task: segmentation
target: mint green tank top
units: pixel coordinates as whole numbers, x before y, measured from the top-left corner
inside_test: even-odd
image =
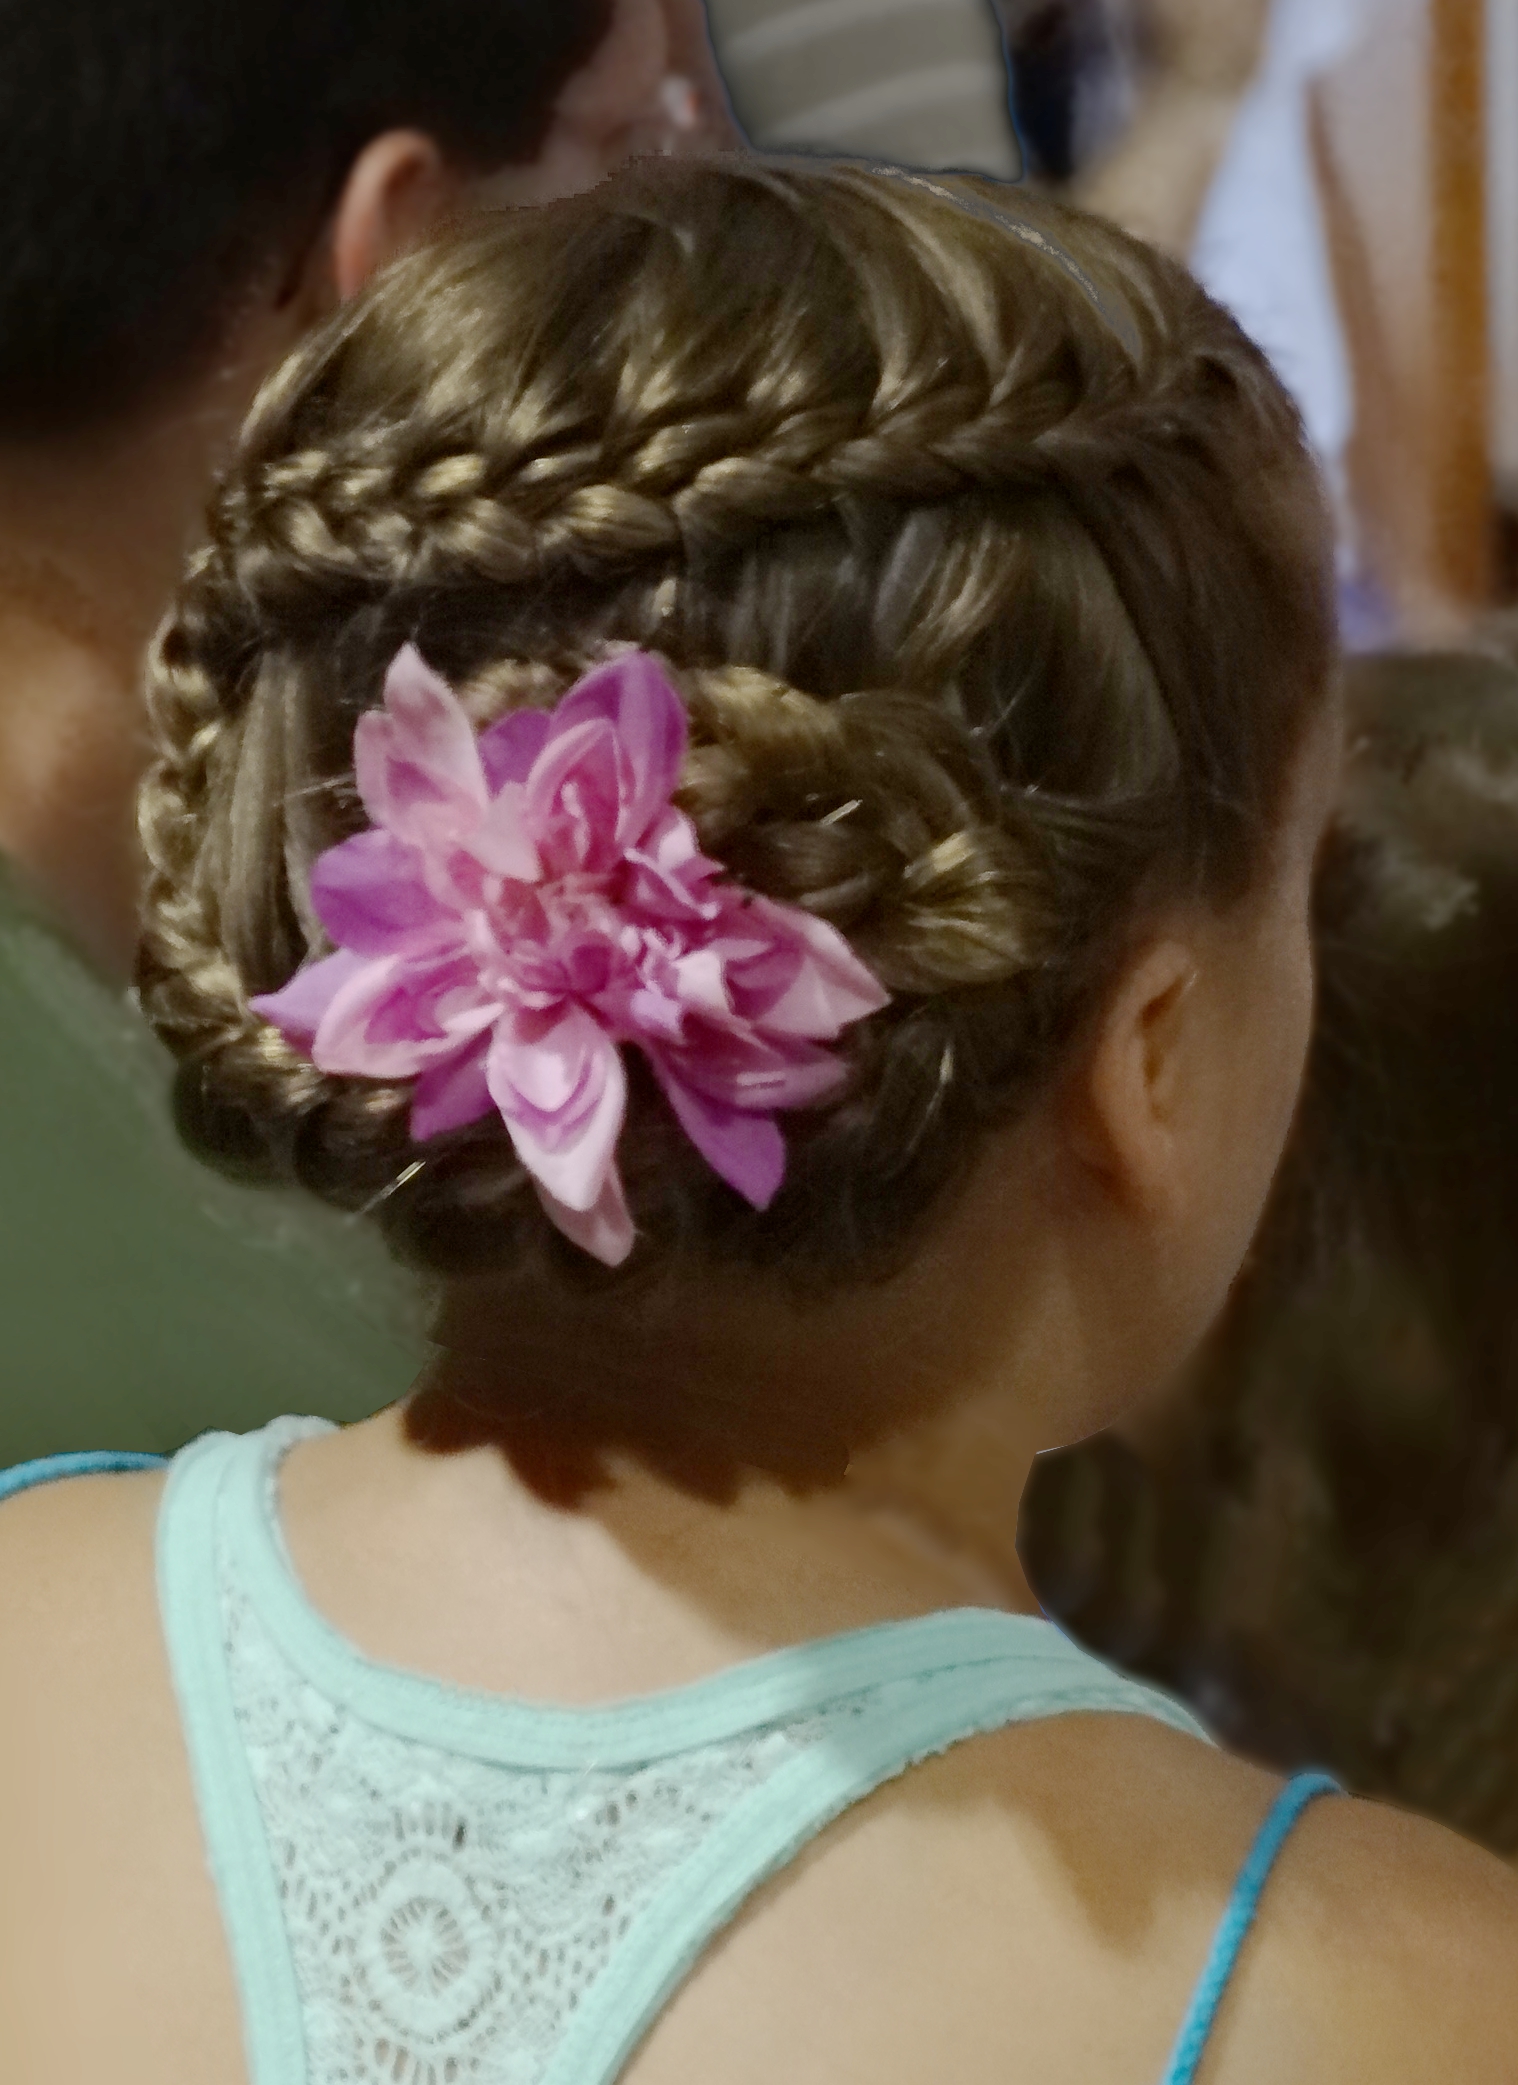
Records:
[[[327,1422],[287,1417],[250,1436],[208,1435],[174,1459],[160,1514],[157,1561],[162,1616],[208,1852],[235,1969],[253,2085],[611,2085],[682,1980],[752,1892],[852,1803],[911,1765],[975,1733],[1075,1711],[1135,1713],[1204,1739],[1202,1727],[1175,1702],[1108,1669],[1043,1620],[969,1608],[873,1628],[770,1654],[689,1686],[604,1707],[560,1708],[458,1688],[366,1659],[315,1612],[299,1587],[278,1523],[277,1472],[286,1449]],[[1250,1858],[1166,2073],[1166,2085],[1191,2080],[1269,1865],[1320,1780],[1289,1785]],[[16,1474],[11,1489],[69,1474],[67,1459]]]

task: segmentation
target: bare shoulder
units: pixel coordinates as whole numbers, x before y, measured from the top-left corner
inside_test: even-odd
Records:
[[[655,2032],[629,2085],[720,2074],[736,2085],[757,2085],[765,2065],[735,2068],[735,2052],[751,2047],[797,2085],[867,2076],[881,2085],[919,2085],[923,2077],[954,2076],[961,2085],[1005,2085],[1009,2078],[1039,2078],[1042,2085],[1090,2085],[1091,2079],[1160,2076],[1231,1886],[1276,1787],[1270,1778],[1158,1723],[1124,1715],[1071,1715],[976,1736],[913,1768],[847,1814],[759,1895]],[[787,2046],[777,2050],[774,2021],[785,2020]]]
[[[154,1574],[154,1530],[163,1477],[151,1472],[73,1478],[29,1491],[0,1505],[0,1702],[0,1767],[0,1815],[8,1814],[45,1761],[55,1783],[73,1766],[86,1773],[88,1754],[96,1747],[109,1754],[111,1734],[122,1735],[150,1702],[162,1660]]]
[[[1441,1826],[1383,1804],[1342,1799],[1316,1805],[1302,1821],[1274,1876],[1236,2001],[1220,2026],[1220,2045],[1242,2079],[1268,2081],[1304,2075],[1300,2058],[1304,2043],[1335,2059],[1344,2080],[1460,2079],[1474,2085],[1506,2085],[1518,2075],[1518,1876],[1496,1858]],[[1273,2063],[1245,2062],[1248,2045],[1272,2053]]]
[[[1440,1825],[1380,1803],[1329,1795],[1305,1808],[1277,1857],[1219,2017],[1207,2075],[1217,2085],[1408,2084],[1449,2077],[1477,2085],[1509,2085],[1518,2075],[1518,1877],[1498,1859]],[[1188,2000],[1242,1866],[1283,1783],[1261,1768],[1138,1718],[1091,1717],[1044,1726],[1049,1750],[1043,1814],[1066,1839],[1068,1864],[1088,1863],[1087,1905],[1098,1906],[1111,1891],[1132,1933],[1145,1923],[1156,1951],[1150,1971],[1174,2001],[1173,1962],[1184,1960]],[[1026,1773],[1009,1748],[985,1765],[1026,1785]]]
[[[239,2077],[235,2005],[158,1615],[154,1535],[164,1477],[151,1472],[73,1478],[20,1495],[0,1506],[0,1899],[0,2075],[51,2085],[107,2075],[126,2084],[165,2076]]]
[[[1402,2084],[1443,2078],[1506,2085],[1518,2076],[1518,1876],[1495,1857],[1446,1828],[1388,1805],[1327,1795],[1304,1809],[1276,1858],[1217,2023],[1207,2074],[1217,2085]],[[1094,1878],[1108,1862],[1108,1882],[1135,1921],[1142,1911],[1156,1940],[1168,1929],[1187,1964],[1188,1995],[1239,1873],[1282,1782],[1255,1765],[1140,1719],[1069,1719],[1059,1768],[1052,1773],[1045,1799]],[[1153,1973],[1168,1974],[1163,1950]]]
[[[716,2074],[751,2085],[736,2050],[762,2050],[800,2085],[857,2076],[895,2085],[951,2073],[965,2085],[1036,2075],[1047,2085],[1088,2085],[1091,2078],[1161,2077],[1249,1851],[1281,1786],[1280,1778],[1143,1717],[1075,1715],[975,1738],[914,1769],[848,1814],[758,1896],[653,2034],[630,2085]],[[1497,1862],[1437,1828],[1340,1797],[1313,1804],[1286,1845],[1231,1985],[1205,2072],[1210,2085],[1425,2085],[1442,2078],[1510,2085],[1518,2066],[1518,1885]]]
[[[23,1652],[69,1654],[96,1625],[119,1617],[123,1603],[140,1603],[142,1591],[152,1594],[155,1519],[165,1477],[158,1470],[82,1476],[40,1486],[0,1504],[0,1659]]]

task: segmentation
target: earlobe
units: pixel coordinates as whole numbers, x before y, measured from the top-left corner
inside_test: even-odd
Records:
[[[1190,1008],[1199,970],[1195,952],[1183,942],[1169,939],[1149,945],[1124,971],[1103,1008],[1083,1070],[1076,1110],[1077,1152],[1088,1169],[1100,1175],[1107,1190],[1131,1207],[1156,1217],[1173,1213],[1185,1199],[1185,1122]]]
[[[353,162],[332,220],[331,250],[332,283],[341,302],[357,294],[378,270],[420,241],[445,218],[457,200],[457,189],[435,140],[418,130],[393,130],[372,139]]]

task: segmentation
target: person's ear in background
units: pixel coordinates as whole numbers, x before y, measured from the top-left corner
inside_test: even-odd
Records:
[[[1009,180],[1018,177],[1022,162],[1008,106],[1008,82],[1000,29],[990,0],[710,0],[711,25],[717,56],[738,116],[756,147],[779,151],[832,151],[933,168],[964,168]]]
[[[146,749],[138,686],[142,653],[177,580],[215,468],[258,384],[306,327],[444,217],[589,186],[626,155],[739,143],[693,0],[140,0],[0,0],[0,799],[0,1312],[8,1331],[0,1401],[0,1463],[77,1446],[169,1447],[207,1426],[248,1424],[290,1399],[289,1355],[318,1357],[300,1398],[335,1417],[373,1409],[415,1373],[413,1338],[372,1304],[359,1241],[206,1180],[180,1153],[167,1120],[167,1072],[123,997],[134,959],[139,861],[132,799]]]

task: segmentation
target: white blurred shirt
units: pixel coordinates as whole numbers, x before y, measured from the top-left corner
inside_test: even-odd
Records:
[[[1308,118],[1310,85],[1351,51],[1365,26],[1365,0],[1274,0],[1259,72],[1243,103],[1202,212],[1190,261],[1196,275],[1260,345],[1299,405],[1310,440],[1336,492],[1342,492],[1343,460],[1355,416],[1351,367],[1339,315],[1310,148]]]

